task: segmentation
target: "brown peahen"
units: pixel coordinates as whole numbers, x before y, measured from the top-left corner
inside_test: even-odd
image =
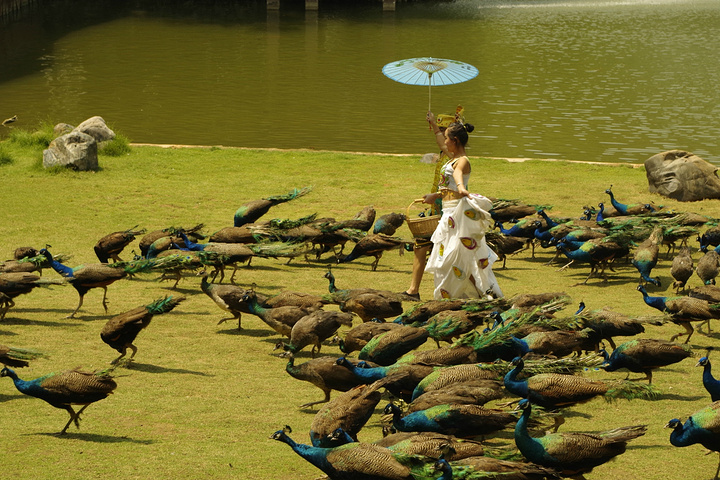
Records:
[[[345,355],[360,350],[374,337],[379,334],[396,328],[400,328],[403,325],[392,322],[386,322],[381,319],[374,319],[368,322],[365,322],[353,327],[345,333],[344,337],[339,340],[339,348]]]
[[[688,281],[692,276],[694,272],[694,268],[693,261],[689,247],[682,247],[678,253],[673,259],[670,272],[675,281],[673,284],[676,294],[685,289]]]
[[[623,427],[600,433],[552,433],[539,437],[531,437],[528,431],[528,424],[531,411],[531,402],[524,398],[518,404],[523,413],[516,424],[514,434],[515,442],[519,450],[529,461],[542,466],[556,469],[562,477],[566,477],[583,480],[585,474],[625,452],[628,442],[645,434],[647,429],[647,425],[639,425]]]
[[[124,231],[113,232],[101,238],[94,247],[95,253],[101,263],[108,263],[111,258],[116,262],[122,261],[119,255],[127,245],[129,245],[137,236],[145,233],[145,229],[137,230],[133,230],[138,227],[136,226]]]
[[[307,346],[312,346],[311,354],[313,357],[320,352],[323,341],[333,336],[342,325],[351,327],[353,316],[347,313],[335,311],[315,310],[300,318],[292,327],[289,342],[285,344],[281,342],[276,348],[280,347],[291,354],[295,354]],[[276,307],[277,309],[286,308],[299,308],[297,307]]]
[[[383,319],[397,317],[403,313],[402,301],[398,299],[398,295],[391,292],[386,292],[379,291],[371,292],[361,293],[339,303],[341,311],[356,313],[364,323],[377,318]]]
[[[243,296],[242,300],[247,306],[250,314],[255,315],[271,328],[279,334],[286,337],[291,338],[291,333],[294,326],[299,320],[311,313],[311,311],[305,308],[293,306],[284,306],[272,308],[262,306],[259,301],[257,294],[253,291],[249,291]]]
[[[649,385],[652,383],[652,371],[656,369],[676,363],[692,356],[692,350],[690,346],[661,340],[640,338],[631,340],[620,345],[609,355],[603,350],[601,351],[606,361],[600,366],[610,372],[625,368],[631,372],[644,373]]]
[[[376,219],[374,224],[372,234],[382,234],[391,236],[395,234],[398,228],[400,228],[404,223],[406,219],[406,215],[401,213],[388,213],[390,214],[385,214]]]
[[[224,285],[211,283],[207,281],[208,275],[204,274],[201,281],[201,289],[206,295],[212,299],[215,304],[223,310],[231,314],[232,317],[223,318],[218,323],[218,325],[228,320],[237,319],[238,323],[238,330],[242,329],[241,321],[242,313],[250,313],[250,310],[244,297],[251,292],[240,287],[233,285]],[[258,303],[265,304],[266,297],[255,293]]]
[[[77,369],[56,373],[51,373],[35,379],[26,381],[19,378],[13,370],[6,367],[0,371],[0,377],[8,376],[12,379],[15,386],[21,393],[42,399],[54,407],[66,410],[70,414],[70,419],[60,433],[64,435],[73,421],[79,429],[80,414],[91,404],[105,398],[112,393],[117,387],[116,383],[107,371],[97,372],[88,372]],[[72,405],[83,405],[77,412],[73,409]]]
[[[111,318],[105,325],[100,334],[102,340],[111,347],[119,352],[120,356],[114,359],[111,363],[113,365],[125,357],[128,348],[133,352],[127,361],[131,361],[137,352],[137,348],[133,343],[139,333],[149,325],[154,315],[158,315],[170,312],[180,303],[187,298],[183,296],[169,296],[157,300],[147,305],[141,306]]]
[[[65,285],[67,282],[57,279],[46,279],[32,273],[20,272],[14,272],[12,273],[0,273],[0,293],[3,297],[0,301],[0,321],[4,318],[8,310],[15,305],[14,298],[20,295],[29,293],[34,289],[41,286],[58,285]]]
[[[697,276],[698,276],[704,285],[714,285],[716,281],[715,279],[720,271],[720,254],[713,249],[707,251],[698,261],[696,269]]]
[[[300,408],[306,408],[316,404],[325,403],[330,400],[330,394],[332,390],[344,392],[363,384],[368,383],[357,377],[348,369],[336,363],[336,357],[328,356],[314,358],[296,366],[294,355],[290,354],[285,370],[293,378],[311,383],[323,391],[325,397],[320,400],[307,403],[300,405]],[[356,365],[359,361],[347,359],[352,365]]]

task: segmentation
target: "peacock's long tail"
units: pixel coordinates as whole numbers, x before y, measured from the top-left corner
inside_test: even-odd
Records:
[[[612,386],[603,397],[608,401],[612,401],[621,398],[629,400],[634,399],[657,400],[660,396],[660,392],[654,385],[642,384],[631,381],[622,381]]]
[[[150,304],[145,306],[149,313],[156,315],[170,312],[172,310],[180,303],[185,300],[186,300],[186,296],[168,296],[157,300]]]
[[[299,189],[295,188],[290,192],[286,194],[282,195],[277,195],[268,197],[264,197],[264,200],[267,200],[275,202],[280,202],[289,201],[299,197],[303,196],[312,191],[313,186],[309,186]]]

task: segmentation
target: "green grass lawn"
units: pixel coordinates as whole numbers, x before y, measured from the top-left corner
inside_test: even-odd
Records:
[[[0,379],[0,442],[3,446],[3,471],[7,477],[67,479],[111,478],[134,479],[198,478],[275,480],[282,479],[313,480],[322,473],[268,435],[288,424],[293,427],[292,438],[305,444],[315,409],[299,409],[297,405],[322,398],[322,392],[308,383],[295,380],[284,372],[286,361],[272,351],[279,337],[255,316],[243,315],[243,332],[230,323],[216,324],[227,315],[200,291],[200,277],[188,276],[173,291],[171,282],[157,282],[154,275],[141,275],[108,286],[109,313],[102,311],[102,290],[90,290],[76,319],[66,319],[79,300],[72,286],[41,289],[20,297],[0,325],[0,343],[41,350],[50,355],[17,372],[25,379],[79,366],[89,369],[105,368],[117,354],[100,340],[99,333],[108,318],[166,295],[184,294],[189,299],[167,315],[157,316],[136,341],[139,351],[133,364],[116,370],[118,387],[112,396],[87,408],[79,431],[73,425],[64,438],[56,435],[68,419],[66,413],[16,391],[9,379]],[[312,213],[347,220],[367,205],[374,205],[378,215],[395,211],[405,212],[412,200],[429,190],[433,167],[419,162],[420,156],[392,156],[303,151],[267,151],[238,149],[133,147],[129,154],[100,157],[101,170],[93,173],[47,172],[38,167],[39,148],[0,142],[0,206],[0,258],[10,258],[15,247],[52,245],[51,252],[71,255],[70,266],[98,262],[92,248],[101,236],[138,225],[148,230],[205,223],[206,234],[232,224],[234,212],[242,203],[312,185],[312,193],[274,208],[263,218],[298,218]],[[563,431],[598,431],[631,424],[648,424],[648,434],[631,443],[627,453],[587,475],[587,479],[708,479],[717,465],[717,455],[705,456],[701,445],[680,449],[670,446],[665,423],[673,417],[683,418],[711,402],[701,383],[701,369],[690,359],[656,372],[653,382],[662,393],[660,401],[592,401],[572,409]],[[472,190],[490,196],[552,206],[551,216],[580,217],[584,206],[610,200],[604,192],[612,183],[615,196],[624,203],[653,202],[673,209],[720,217],[720,204],[716,200],[682,204],[649,194],[644,169],[627,166],[473,158]],[[506,270],[495,270],[506,296],[562,290],[591,309],[606,307],[635,316],[658,313],[644,304],[637,290],[638,274],[628,262],[619,264],[607,283],[592,278],[587,285],[573,286],[587,277],[588,266],[573,266],[559,273],[557,265],[546,265],[555,252],[539,249],[533,259],[528,250],[508,259]],[[257,285],[257,290],[269,294],[288,289],[320,294],[328,290],[323,274],[335,261],[327,254],[318,260],[255,259],[235,276],[240,286]],[[408,286],[412,255],[385,254],[375,272],[370,271],[371,257],[333,267],[339,288],[370,287],[400,291]],[[661,277],[663,288],[650,287],[651,294],[671,294],[670,260],[663,256],[653,273]],[[359,437],[368,442],[379,438],[382,403]],[[696,333],[690,341],[699,357],[719,336]],[[680,326],[647,327],[645,337],[668,339]],[[426,276],[420,295],[427,300],[431,296],[432,278]],[[596,378],[624,378],[625,373],[586,372]],[[508,430],[490,441],[494,444],[513,443]],[[338,346],[326,344],[321,354],[338,356]],[[305,349],[296,357],[297,364],[311,358]],[[136,241],[121,256],[126,260],[138,246]],[[411,238],[405,225],[397,235]],[[54,279],[58,274],[46,269],[44,275]],[[693,276],[690,287],[701,283]]]

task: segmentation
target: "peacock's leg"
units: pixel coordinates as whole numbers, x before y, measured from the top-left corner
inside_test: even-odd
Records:
[[[131,343],[128,347],[132,350],[132,353],[129,359],[130,360],[132,360],[137,352],[138,350],[136,346],[132,344]]]
[[[65,405],[67,406],[61,407],[68,411],[70,415],[70,419],[69,420],[65,426],[58,435],[64,435],[72,422],[75,421],[79,429],[79,425],[77,421],[77,415],[73,409],[70,405]]]
[[[85,296],[81,294],[79,299],[79,303],[75,310],[68,316],[65,318],[74,318],[75,315],[79,310],[83,304],[84,297]]]
[[[106,315],[108,311],[107,304],[107,297],[106,299],[107,291],[107,287],[105,286],[103,287],[102,287],[104,291],[103,296],[102,304],[104,308]]]
[[[126,354],[126,348],[123,348],[121,355],[112,361],[111,360],[111,365],[114,365],[118,363]]]

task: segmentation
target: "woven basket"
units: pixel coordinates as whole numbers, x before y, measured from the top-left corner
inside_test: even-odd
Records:
[[[407,207],[406,216],[406,222],[413,236],[417,238],[430,238],[438,225],[441,215],[435,215],[424,217],[420,217],[410,218],[410,208],[417,203],[423,203],[423,199],[416,199]]]

